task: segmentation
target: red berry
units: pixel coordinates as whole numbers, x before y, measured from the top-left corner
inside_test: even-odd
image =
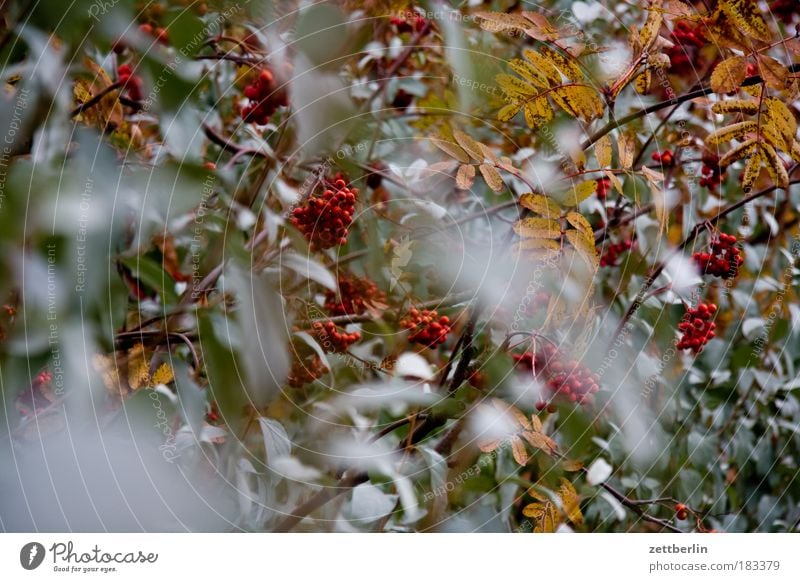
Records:
[[[251,102],[242,109],[242,118],[246,121],[261,125],[267,124],[270,118],[279,107],[288,105],[288,97],[285,89],[276,85],[272,72],[266,69],[262,69],[251,83],[244,88],[244,95]]]
[[[730,279],[734,278],[738,275],[739,267],[744,261],[741,250],[737,245],[737,240],[735,236],[721,233],[715,238],[711,240],[710,247],[711,253],[703,252],[695,252],[692,257],[700,267],[703,273],[719,277],[723,279]]]
[[[355,210],[355,202],[357,190],[348,188],[343,180],[336,180],[335,184],[329,182],[327,187],[335,189],[327,191],[321,196],[313,196],[308,199],[305,204],[294,209],[290,221],[305,237],[310,243],[311,249],[327,249],[339,245],[345,244],[349,227],[352,221]],[[342,196],[344,201],[336,204],[332,199],[335,190],[337,196]]]
[[[450,321],[446,316],[439,317],[435,310],[419,310],[415,308],[411,308],[406,316],[400,320],[400,326],[410,331],[409,341],[433,348],[445,342],[451,330]]]

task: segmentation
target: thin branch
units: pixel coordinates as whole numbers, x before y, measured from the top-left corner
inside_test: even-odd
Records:
[[[70,117],[73,117],[92,107],[98,103],[106,96],[112,92],[120,88],[121,84],[117,81],[108,86],[83,103],[74,108],[70,113]]]

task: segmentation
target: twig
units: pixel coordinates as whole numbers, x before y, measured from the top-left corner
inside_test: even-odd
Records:
[[[92,107],[98,103],[106,96],[112,92],[120,88],[121,86],[120,82],[114,82],[96,94],[88,100],[74,108],[70,113],[70,117],[73,117]]]

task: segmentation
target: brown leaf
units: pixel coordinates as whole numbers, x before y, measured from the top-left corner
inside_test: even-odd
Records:
[[[475,166],[470,164],[464,164],[459,167],[456,177],[456,184],[459,189],[468,189],[472,187],[476,175]]]
[[[624,169],[629,169],[633,164],[635,154],[636,140],[635,136],[629,132],[621,132],[618,137],[618,149],[620,164]]]
[[[481,164],[479,167],[481,173],[488,186],[495,192],[502,192],[505,186],[502,178],[496,168],[487,164]]]
[[[515,461],[521,466],[526,466],[530,458],[524,444],[520,438],[514,435],[511,439],[512,455]]]
[[[758,55],[759,70],[760,74],[768,87],[778,90],[784,90],[787,85],[788,69],[774,58],[763,55]]]

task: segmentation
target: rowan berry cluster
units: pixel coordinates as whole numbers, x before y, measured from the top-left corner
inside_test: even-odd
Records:
[[[604,201],[607,197],[611,187],[611,180],[607,177],[602,177],[597,180],[596,193],[599,201]]]
[[[419,310],[415,308],[411,308],[408,313],[400,322],[400,326],[410,331],[409,340],[410,342],[419,344],[433,348],[445,342],[451,330],[450,319],[446,316],[439,316],[436,310]]]
[[[155,38],[160,43],[164,45],[169,45],[169,35],[167,29],[159,26],[154,27],[154,26],[148,23],[139,24],[139,29],[142,33]]]
[[[633,244],[631,240],[629,239],[618,243],[615,243],[605,246],[604,251],[600,258],[599,264],[603,267],[612,267],[617,265],[619,255],[631,249]]]
[[[697,65],[696,58],[699,50],[708,42],[702,30],[702,24],[693,24],[686,20],[680,20],[677,23],[671,35],[674,46],[669,49],[666,54],[670,57],[670,71],[677,74],[686,73],[694,71]]]
[[[710,243],[710,252],[695,252],[692,257],[700,267],[703,273],[719,277],[723,279],[730,279],[734,278],[738,275],[739,267],[744,261],[741,251],[737,245],[737,240],[735,236],[723,233],[721,233]]]
[[[349,333],[338,328],[334,322],[330,321],[324,322],[315,322],[312,326],[313,333],[318,342],[325,352],[334,352],[339,353],[346,352],[350,345],[360,340],[361,336],[359,332],[353,332]]]
[[[366,311],[370,301],[377,301],[381,302],[385,300],[385,293],[379,290],[376,284],[370,279],[341,276],[338,282],[338,292],[331,290],[326,291],[325,307],[331,315],[359,315]]]
[[[302,233],[309,242],[312,249],[327,249],[339,245],[345,244],[347,240],[348,229],[352,221],[355,208],[355,201],[358,193],[357,189],[351,189],[346,186],[345,180],[338,176],[334,181],[328,181],[326,191],[320,196],[312,196],[302,205],[294,209],[292,213],[291,223]]]
[[[682,321],[678,324],[678,328],[683,334],[680,340],[677,344],[677,349],[683,349],[690,350],[696,353],[702,352],[704,346],[714,337],[716,325],[712,320],[718,309],[714,303],[699,303],[696,308],[687,308],[686,312]]]
[[[288,106],[288,96],[285,90],[278,88],[274,78],[272,72],[266,69],[262,69],[249,85],[245,87],[244,94],[249,100],[249,104],[242,109],[242,120],[260,125],[268,124],[270,118],[280,106]]]
[[[299,388],[306,384],[310,383],[324,375],[328,370],[319,355],[314,354],[310,357],[305,359],[296,358],[292,363],[292,367],[288,377],[288,384],[292,387]]]
[[[569,360],[554,346],[548,344],[535,353],[527,352],[513,356],[518,364],[535,372],[536,377],[545,379],[545,385],[553,397],[560,396],[571,402],[582,404],[590,403],[593,395],[599,391],[599,377],[586,366],[575,360]],[[537,403],[536,408],[541,411],[545,408],[552,410],[552,406],[547,401],[543,400]]]
[[[654,152],[651,157],[653,161],[660,162],[664,166],[669,167],[673,166],[675,162],[674,155],[672,151],[668,149],[663,152]]]
[[[140,101],[144,99],[143,88],[143,83],[141,77],[133,73],[133,68],[128,64],[123,64],[118,67],[117,72],[118,80],[120,84],[127,92],[128,97],[135,101]]]
[[[419,13],[409,11],[409,12],[403,14],[390,17],[390,24],[396,27],[399,33],[410,32],[412,31],[417,32],[421,31],[427,23],[427,19]]]
[[[718,186],[724,181],[725,176],[723,171],[719,164],[719,157],[716,155],[706,151],[702,157],[703,166],[701,168],[701,173],[703,177],[699,180],[699,185],[706,187],[710,190],[714,190]]]

